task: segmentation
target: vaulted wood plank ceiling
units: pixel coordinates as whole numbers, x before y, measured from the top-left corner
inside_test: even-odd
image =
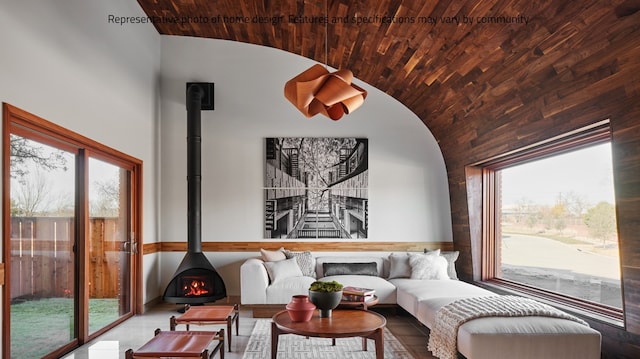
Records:
[[[610,119],[614,159],[617,215],[625,302],[625,329],[614,328],[598,322],[589,323],[603,333],[603,351],[613,357],[633,357],[637,352],[640,323],[639,283],[640,279],[640,224],[636,214],[640,212],[640,101],[640,0],[325,0],[137,0],[148,15],[157,17],[155,24],[160,34],[204,37],[237,41],[277,48],[307,57],[336,68],[348,68],[359,79],[393,96],[409,108],[425,123],[440,145],[445,161],[449,183],[454,248],[461,252],[456,266],[461,279],[471,281],[480,275],[482,248],[481,233],[482,195],[477,173],[468,174],[466,166],[547,140],[604,119]],[[328,26],[316,20],[327,17]]]
[[[155,17],[154,25],[161,34],[216,38],[274,47],[307,57],[336,68],[349,68],[358,79],[378,88],[402,102],[421,118],[439,140],[448,133],[450,125],[461,120],[490,100],[492,107],[488,114],[496,118],[517,110],[529,101],[544,99],[545,88],[538,86],[553,77],[566,84],[586,72],[594,72],[593,76],[605,76],[606,64],[621,60],[615,57],[607,58],[607,46],[629,33],[629,18],[639,16],[640,0],[585,0],[577,1],[555,0],[353,0],[137,0],[147,15]],[[587,61],[597,55],[598,61]],[[552,105],[544,111],[555,111]],[[550,113],[541,113],[542,118]],[[563,96],[557,92],[552,96]]]

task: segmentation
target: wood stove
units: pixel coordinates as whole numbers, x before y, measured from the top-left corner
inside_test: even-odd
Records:
[[[163,296],[164,301],[182,304],[201,304],[218,300],[226,297],[226,287],[221,277],[203,253],[201,247],[201,110],[213,110],[213,83],[187,83],[187,163],[188,201],[187,205],[188,231],[187,241],[189,249],[169,283]]]
[[[215,301],[226,297],[226,288],[222,279],[215,269],[202,252],[187,252],[184,258],[166,289],[164,295],[164,300],[168,302],[184,304],[201,304]]]

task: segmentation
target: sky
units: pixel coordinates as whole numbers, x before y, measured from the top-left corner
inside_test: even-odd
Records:
[[[606,143],[541,160],[512,167],[502,170],[503,190],[503,205],[507,206],[512,205],[525,198],[534,204],[555,204],[560,193],[564,194],[572,192],[584,197],[592,206],[603,200],[604,201],[615,204],[613,181],[612,160],[610,143]]]
[[[29,175],[24,178],[35,186],[36,181],[41,180],[46,182],[44,197],[42,204],[37,210],[44,211],[53,210],[58,207],[71,206],[74,200],[75,176],[75,159],[73,154],[64,151],[64,156],[66,159],[66,170],[60,169],[48,170],[40,169],[31,161],[27,161],[24,165],[25,169],[29,171]],[[102,194],[99,189],[98,182],[103,182],[113,181],[117,183],[119,179],[119,167],[97,159],[90,157],[89,162],[90,175],[89,178],[89,197],[90,201],[99,201]],[[22,185],[15,179],[11,179],[11,196],[16,199],[19,197],[17,193]],[[46,156],[56,150],[49,146],[37,142],[36,146],[42,147],[43,155]]]

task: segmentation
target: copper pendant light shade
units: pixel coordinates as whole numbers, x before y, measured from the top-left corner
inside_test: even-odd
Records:
[[[319,113],[335,121],[341,119],[344,114],[349,114],[362,105],[367,95],[367,91],[352,83],[354,75],[350,70],[343,69],[330,73],[327,68],[328,56],[328,22],[325,22],[325,40],[324,44],[325,50],[325,67],[318,64],[312,66],[287,82],[284,87],[284,95],[294,106],[308,118],[312,117]],[[328,0],[325,0],[324,4],[327,17],[329,13],[329,7]]]
[[[285,97],[300,111],[307,117],[312,117],[319,113],[334,120],[338,120],[344,115],[352,112],[362,105],[367,95],[367,91],[352,83],[353,75],[350,70],[343,69],[330,73],[323,65],[316,64],[301,73],[286,83],[284,89]]]

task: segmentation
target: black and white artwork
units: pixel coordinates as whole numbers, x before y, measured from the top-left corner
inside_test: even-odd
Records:
[[[297,239],[346,239],[367,238],[368,228],[368,140],[364,138],[331,138],[282,137],[265,139],[265,170],[264,187],[265,199],[264,238]]]

